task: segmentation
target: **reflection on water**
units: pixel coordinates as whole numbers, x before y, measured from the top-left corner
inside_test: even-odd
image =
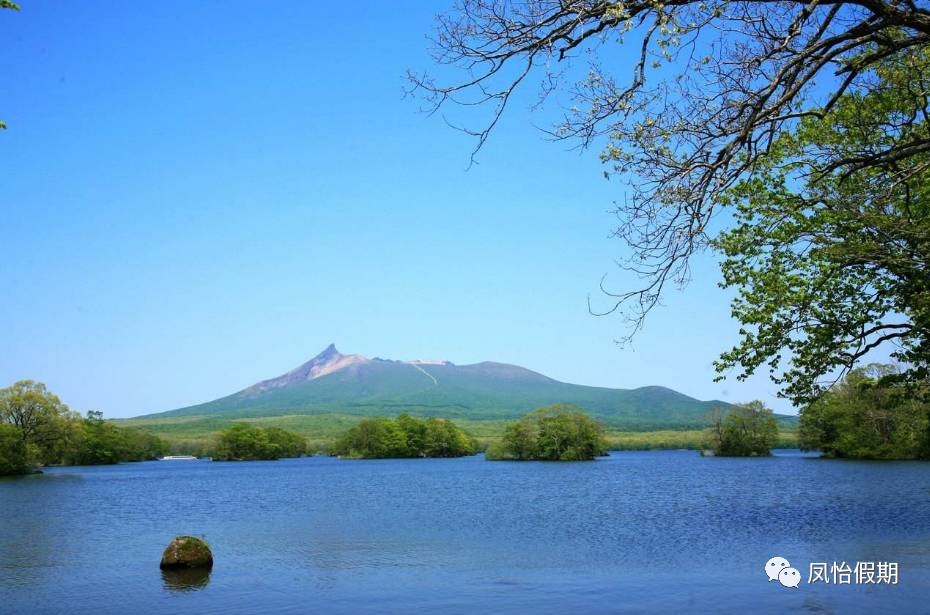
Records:
[[[174,569],[165,569],[161,570],[162,578],[165,589],[177,592],[187,592],[199,590],[205,588],[209,584],[211,568],[176,568]]]
[[[0,482],[0,612],[27,615],[192,612],[206,614],[326,612],[330,615],[385,612],[512,613],[770,612],[774,613],[925,612],[930,566],[930,464],[915,462],[864,463],[786,456],[752,459],[704,457],[685,451],[617,453],[587,464],[485,462],[482,458],[348,462],[325,458],[222,464],[196,461],[180,464],[157,462],[115,466],[49,469],[44,476]],[[898,562],[901,572],[899,585],[808,585],[789,590],[767,580],[762,565],[773,556],[785,557],[805,575],[811,562]],[[166,542],[176,535],[204,536],[217,556],[212,570],[157,571]]]

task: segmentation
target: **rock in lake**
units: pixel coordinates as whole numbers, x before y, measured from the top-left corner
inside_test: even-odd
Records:
[[[165,550],[162,557],[160,567],[164,569],[189,568],[211,568],[213,563],[212,553],[207,543],[198,538],[190,536],[179,536],[174,538]]]

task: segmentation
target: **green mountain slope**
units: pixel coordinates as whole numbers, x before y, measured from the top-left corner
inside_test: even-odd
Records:
[[[635,431],[703,428],[707,414],[715,408],[727,409],[728,404],[717,401],[700,401],[663,387],[646,387],[630,390],[611,389],[563,383],[518,366],[488,362],[460,366],[445,362],[403,362],[340,354],[332,344],[317,357],[282,376],[261,382],[235,394],[206,403],[138,418],[176,420],[183,417],[207,417],[211,419],[229,419],[308,415],[395,416],[401,412],[477,421],[514,419],[537,407],[563,402],[577,404],[612,428]],[[784,417],[780,420],[787,425],[793,424],[793,417]]]

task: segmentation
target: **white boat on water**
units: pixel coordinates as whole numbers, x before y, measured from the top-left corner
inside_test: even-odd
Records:
[[[198,457],[187,455],[172,455],[168,456],[165,456],[159,459],[165,461],[192,460],[196,460]]]

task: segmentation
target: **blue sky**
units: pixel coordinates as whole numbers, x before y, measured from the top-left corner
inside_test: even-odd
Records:
[[[701,399],[764,400],[780,411],[792,411],[765,378],[714,383],[711,361],[737,338],[712,259],[697,260],[694,283],[683,293],[670,293],[630,349],[613,343],[625,332],[620,318],[590,316],[586,296],[597,302],[600,276],[618,289],[634,283],[612,264],[625,248],[610,237],[612,201],[623,198],[623,183],[603,180],[596,152],[579,153],[545,140],[526,98],[513,107],[472,168],[466,168],[472,142],[403,96],[405,70],[430,68],[425,35],[446,3],[361,3],[348,12],[336,3],[172,2],[25,2],[21,13],[0,13],[0,116],[10,127],[0,134],[0,233],[0,321],[0,387],[27,377],[45,382],[74,408],[121,418],[206,401],[291,369],[333,342],[343,351],[399,359],[444,358],[459,363],[493,360],[516,363],[568,382],[626,388],[660,383]]]

